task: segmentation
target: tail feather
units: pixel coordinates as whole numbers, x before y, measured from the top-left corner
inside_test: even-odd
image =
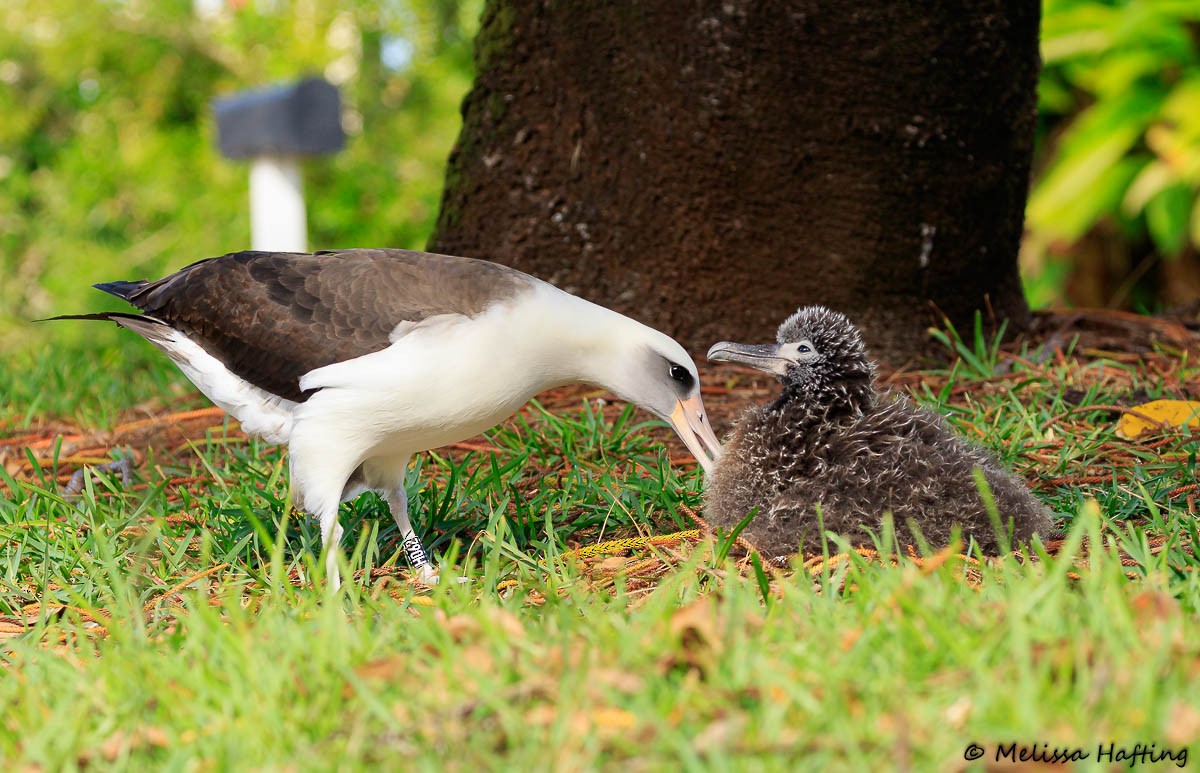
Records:
[[[123,315],[118,319],[112,320],[120,326],[133,331],[152,343],[160,346],[169,340],[175,331],[171,326],[155,318],[143,315]]]
[[[110,321],[122,327],[132,330],[148,340],[154,342],[165,340],[170,334],[173,329],[167,323],[150,316],[137,314],[117,312],[101,312],[97,313],[72,315],[63,315],[37,320],[35,322],[66,320],[87,320]]]
[[[117,312],[100,312],[97,313],[60,315],[48,318],[33,320],[35,322],[57,321],[64,320],[80,320],[111,321],[119,325],[128,320],[140,320],[160,324],[165,324],[158,320],[141,314]]]
[[[108,321],[116,322],[116,318],[122,316],[137,316],[139,315],[129,314],[123,315],[118,312],[103,312],[97,313],[70,315],[61,315],[52,317],[33,320],[33,322],[40,322],[66,320],[85,320]]]
[[[145,280],[137,280],[133,281],[123,280],[110,282],[93,284],[93,287],[115,296],[128,300],[149,283]]]

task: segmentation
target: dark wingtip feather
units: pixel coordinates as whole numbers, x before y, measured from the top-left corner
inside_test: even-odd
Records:
[[[121,320],[127,320],[131,319],[138,320],[146,319],[155,322],[159,321],[142,315],[134,314],[129,314],[118,312],[100,312],[96,313],[69,315],[60,315],[52,317],[33,320],[33,322],[39,322],[69,320],[79,320],[110,321],[119,324]]]
[[[101,312],[100,313],[73,315],[64,315],[43,319],[35,320],[35,322],[62,320],[88,320],[109,321],[113,322],[119,326],[133,331],[152,343],[159,345],[168,338],[172,329],[168,324],[152,316],[115,312]]]
[[[48,318],[43,318],[32,320],[35,323],[51,321],[70,320],[86,320],[111,321],[111,313],[100,313],[69,315],[60,315]]]
[[[133,281],[122,280],[110,282],[93,284],[93,287],[128,301],[133,295],[147,284],[147,280],[139,280]]]

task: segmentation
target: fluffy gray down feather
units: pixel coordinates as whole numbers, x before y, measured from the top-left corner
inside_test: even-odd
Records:
[[[844,315],[821,307],[807,307],[788,319],[777,334],[780,344],[810,339],[821,356],[812,363],[788,367],[782,396],[770,404],[746,411],[733,431],[707,488],[705,514],[710,525],[730,531],[756,507],[759,511],[741,535],[768,557],[821,550],[818,510],[824,529],[840,535],[856,545],[873,545],[866,528],[879,533],[885,512],[892,512],[900,544],[917,544],[908,525],[913,524],[932,548],[947,545],[957,524],[965,541],[973,537],[985,554],[1000,553],[1000,542],[976,484],[973,469],[981,469],[1013,546],[1052,530],[1052,513],[987,451],[953,434],[939,414],[911,403],[905,396],[876,389],[874,364],[867,359],[860,333]]]

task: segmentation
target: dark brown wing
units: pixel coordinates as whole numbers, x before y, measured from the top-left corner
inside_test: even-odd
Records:
[[[307,397],[299,388],[300,377],[313,369],[376,352],[390,345],[389,336],[400,322],[419,322],[442,313],[474,316],[495,301],[513,297],[532,284],[532,277],[491,262],[404,250],[360,249],[309,254],[243,251],[201,261],[155,282],[118,282],[96,286],[127,300],[146,314],[184,332],[239,377],[270,392],[300,402]]]

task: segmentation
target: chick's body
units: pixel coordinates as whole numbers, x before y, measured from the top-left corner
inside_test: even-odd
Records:
[[[899,394],[878,391],[874,384],[874,366],[867,358],[858,330],[841,314],[819,307],[803,308],[780,327],[778,347],[755,347],[718,343],[709,358],[749,362],[777,373],[784,385],[783,395],[768,405],[749,409],[738,423],[709,482],[705,511],[710,525],[731,531],[755,508],[758,512],[741,535],[768,557],[820,548],[821,528],[842,535],[854,544],[872,544],[865,528],[879,532],[885,512],[891,512],[901,543],[916,544],[907,525],[912,522],[932,547],[947,545],[956,524],[965,538],[973,537],[985,553],[999,553],[999,539],[975,481],[974,468],[981,470],[1014,545],[1051,530],[1051,514],[1014,475],[1005,470],[990,453],[953,434],[939,414],[917,406]],[[754,356],[728,356],[731,347]]]

